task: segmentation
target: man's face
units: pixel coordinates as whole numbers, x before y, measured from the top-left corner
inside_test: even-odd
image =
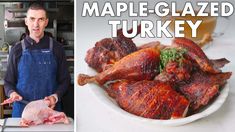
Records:
[[[46,27],[48,23],[48,18],[47,20],[46,14],[44,10],[35,10],[29,9],[27,13],[27,17],[25,19],[25,23],[28,27],[29,33],[30,33],[30,37],[34,39],[39,39],[43,37],[45,28]]]

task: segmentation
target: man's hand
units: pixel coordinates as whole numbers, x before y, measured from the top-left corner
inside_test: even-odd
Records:
[[[55,97],[51,95],[52,96],[48,96],[43,99],[49,102],[49,107],[53,109],[54,109],[54,108],[56,104],[56,98]]]
[[[2,102],[1,105],[3,105],[13,103],[13,102],[22,100],[22,96],[21,96],[17,93],[16,92],[12,92],[10,95],[10,98],[7,99]]]
[[[22,96],[20,96],[17,92],[13,92],[10,94],[10,98],[15,101],[18,101],[22,100]]]

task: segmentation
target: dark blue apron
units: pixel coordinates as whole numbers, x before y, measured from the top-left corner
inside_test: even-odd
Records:
[[[26,49],[25,43],[23,39],[21,42],[22,48],[22,55],[19,62],[18,67],[18,79],[16,89],[17,93],[18,93],[22,96],[24,100],[31,101],[42,99],[47,96],[54,94],[57,87],[56,75],[57,67],[57,63],[52,51],[53,47],[53,40],[54,39],[50,38],[49,49],[33,50]],[[21,117],[22,112],[25,106],[26,105],[20,102],[14,102],[13,107],[12,117]],[[55,109],[60,111],[60,103],[58,102]]]

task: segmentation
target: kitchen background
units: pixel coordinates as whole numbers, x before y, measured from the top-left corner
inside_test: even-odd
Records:
[[[50,32],[56,40],[62,43],[64,47],[67,58],[68,66],[71,77],[71,84],[68,91],[65,95],[62,100],[63,104],[63,110],[67,116],[74,118],[74,87],[73,89],[74,83],[74,0],[1,0],[0,3],[0,98],[1,103],[5,98],[3,86],[4,84],[3,78],[6,71],[8,55],[11,47],[15,42],[19,41],[26,31],[26,27],[24,21],[26,14],[27,9],[31,3],[36,2],[41,2],[48,11],[49,19],[49,23],[46,29],[46,31]],[[0,118],[5,118],[11,116],[11,106],[0,106]]]

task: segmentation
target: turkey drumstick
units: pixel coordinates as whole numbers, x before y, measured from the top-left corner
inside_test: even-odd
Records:
[[[151,80],[155,77],[158,72],[158,68],[159,62],[160,52],[158,48],[147,48],[135,52],[128,55],[123,58],[117,62],[111,67],[108,69],[94,76],[90,76],[83,74],[79,74],[78,79],[78,84],[82,86],[83,85],[94,82],[99,84],[102,85],[109,81],[117,80],[120,79],[124,79],[137,81],[142,80]]]

